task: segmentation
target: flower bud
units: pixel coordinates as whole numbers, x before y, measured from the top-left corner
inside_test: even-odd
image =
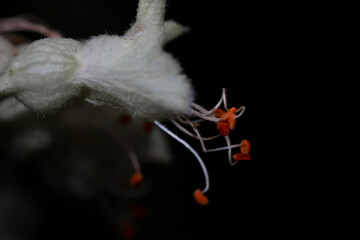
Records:
[[[49,38],[40,40],[34,42],[27,47],[17,56],[12,60],[6,71],[0,78],[0,94],[12,94],[25,105],[36,111],[44,111],[58,108],[73,96],[79,92],[76,85],[72,83],[76,76],[78,64],[74,56],[79,46],[79,42],[71,39],[57,38]]]

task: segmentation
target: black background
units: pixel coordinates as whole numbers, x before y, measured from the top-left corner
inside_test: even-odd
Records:
[[[176,163],[171,167],[148,167],[144,173],[154,178],[155,186],[153,194],[144,200],[152,212],[141,224],[139,239],[204,239],[212,237],[219,239],[240,239],[246,236],[256,237],[260,234],[271,236],[283,235],[284,224],[291,225],[291,220],[287,220],[280,209],[292,198],[278,189],[277,161],[281,156],[280,146],[277,140],[279,122],[274,124],[279,108],[278,101],[284,101],[284,95],[279,96],[279,86],[287,89],[287,84],[282,82],[292,66],[286,59],[292,52],[289,40],[295,36],[287,34],[292,27],[292,23],[283,24],[284,17],[295,11],[294,6],[287,6],[285,15],[280,7],[264,3],[236,3],[214,1],[168,0],[165,19],[173,19],[191,28],[190,32],[167,45],[165,49],[178,59],[192,82],[196,91],[196,102],[209,108],[218,101],[223,87],[228,88],[230,106],[247,106],[245,114],[238,120],[237,139],[248,139],[252,144],[252,160],[241,162],[232,168],[228,165],[226,153],[202,154],[208,167],[211,185],[208,195],[211,203],[204,208],[193,202],[192,191],[203,185],[203,175],[195,158],[177,142],[170,140]],[[95,35],[107,33],[120,35],[126,31],[135,19],[137,4],[136,0],[100,1],[93,2],[85,1],[12,1],[0,10],[0,17],[7,17],[25,13],[30,13],[42,18],[69,38],[85,39]],[[29,164],[24,171],[34,178],[33,182],[38,184],[36,192],[42,196],[46,221],[44,221],[40,237],[44,239],[87,239],[91,238],[104,239],[116,239],[114,230],[95,201],[81,201],[69,198],[50,196],[40,180],[36,180],[36,168]],[[200,148],[195,141],[193,144],[200,152]],[[276,120],[286,123],[288,118]],[[266,134],[271,129],[271,135]]]

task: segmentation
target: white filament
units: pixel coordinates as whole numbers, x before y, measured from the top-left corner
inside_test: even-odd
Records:
[[[128,150],[127,148],[128,154],[134,167],[136,173],[141,173],[141,169],[140,164],[135,153],[132,149],[128,148]]]
[[[210,186],[208,173],[205,165],[201,158],[195,150],[185,141],[172,132],[163,125],[157,121],[154,121],[155,124],[172,137],[182,144],[191,151],[198,161],[203,171],[205,178],[205,188],[200,192],[205,193],[209,190],[209,188]]]
[[[171,121],[178,129],[182,131],[186,134],[192,137],[201,141],[201,140],[203,141],[207,141],[212,140],[221,136],[221,134],[216,135],[211,137],[201,137],[201,135],[199,139],[199,135],[192,134],[192,133],[187,130],[187,129],[182,126],[177,122],[175,120],[171,120]],[[188,124],[190,123],[186,122],[184,123]],[[192,124],[191,126],[193,126]]]

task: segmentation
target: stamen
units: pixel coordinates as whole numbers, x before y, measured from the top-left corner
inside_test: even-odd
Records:
[[[245,111],[246,107],[245,106],[241,106],[243,107],[238,108],[236,112],[240,112],[237,116],[236,114],[236,118],[240,117]]]
[[[246,160],[251,160],[251,158],[250,154],[248,154],[236,153],[235,155],[234,153],[233,159],[237,160],[235,161]]]
[[[221,121],[228,121],[229,118],[231,114],[232,113],[228,111],[223,114],[222,114],[221,118],[220,116]]]
[[[230,108],[229,112],[233,113],[233,114],[237,112],[237,109],[235,107],[231,107],[233,108]]]
[[[227,112],[228,110],[229,112],[227,101],[227,92],[226,88],[222,88],[223,93],[222,96],[224,104],[224,106]]]
[[[251,157],[249,153],[251,148],[250,142],[247,140],[243,140],[241,143],[240,148],[240,152],[242,153],[238,153],[234,154],[233,159],[237,160],[235,161],[246,160],[251,160]]]
[[[222,114],[225,114],[225,111],[223,109],[217,108],[213,113],[216,117],[220,118],[224,115]]]
[[[196,116],[209,121],[216,122],[220,121],[221,120],[220,118],[210,117],[203,114],[192,109],[191,112],[192,115]]]
[[[185,141],[172,132],[163,125],[157,121],[154,121],[155,124],[172,137],[176,140],[184,145],[187,149],[191,151],[198,161],[203,171],[205,178],[205,188],[200,192],[205,193],[209,190],[209,188],[210,186],[208,173],[205,165],[201,158],[195,150]]]
[[[238,109],[234,107],[228,108],[226,88],[222,88],[222,96],[217,104],[210,110],[208,110],[201,106],[195,103],[191,103],[192,109],[190,115],[178,115],[177,120],[171,119],[171,122],[180,130],[189,136],[199,140],[204,153],[224,150],[228,150],[228,160],[230,165],[232,166],[236,165],[239,160],[250,160],[251,158],[249,154],[250,148],[250,144],[247,140],[243,140],[240,144],[231,145],[231,141],[229,137],[230,130],[234,130],[236,123],[236,118],[240,117],[245,112],[245,107],[243,106]],[[197,202],[202,205],[208,204],[208,198],[203,194],[209,190],[209,179],[206,167],[202,160],[196,151],[186,142],[157,121],[153,122],[161,128],[161,129],[181,143],[192,152],[197,159],[201,166],[205,177],[205,187],[202,191],[198,189],[194,191],[194,197]],[[220,134],[212,137],[202,137],[198,128],[202,122],[207,121],[213,122],[217,125],[217,129]],[[224,136],[227,146],[210,149],[207,149],[204,142],[210,140],[214,139],[221,136]],[[240,147],[241,153],[237,153],[232,156],[232,148]],[[193,132],[189,131],[187,125],[192,128]],[[223,103],[225,110],[221,109],[220,106]]]
[[[200,111],[205,115],[209,115],[211,114],[219,108],[223,101],[226,109],[227,110],[228,110],[226,106],[227,106],[227,101],[226,90],[224,87],[222,90],[222,95],[219,101],[211,110],[207,110],[201,106],[197,104],[192,102],[191,105],[195,108]]]
[[[207,110],[203,107],[198,104],[194,103],[191,103],[192,106],[201,112],[205,115],[209,115],[213,113],[215,110],[219,108],[224,99],[224,94],[225,88],[223,88],[223,92],[219,101],[212,109],[208,110]]]
[[[222,113],[221,120],[224,121],[228,120],[231,115],[235,115],[236,111],[237,111],[235,107],[232,107],[232,108],[223,114]]]
[[[230,130],[228,124],[229,123],[223,122],[219,122],[217,125],[217,129],[222,136],[228,136],[230,134]]]
[[[199,204],[204,206],[208,204],[209,200],[201,191],[202,190],[198,189],[196,190],[195,190],[193,194],[194,196],[195,201]]]
[[[171,121],[178,129],[182,131],[186,134],[196,139],[200,139],[199,138],[198,136],[193,134],[183,127],[178,123],[174,120],[171,120]],[[204,141],[207,141],[212,140],[221,136],[220,134],[218,135],[217,135],[210,137],[202,137],[203,142]],[[187,123],[186,121],[185,123]]]
[[[192,124],[190,120],[186,118],[188,124],[192,127],[198,138],[200,142],[203,152],[206,152],[207,150],[200,134],[200,133],[196,127]]]
[[[128,149],[128,154],[133,165],[135,170],[135,171],[134,175],[133,173],[130,179],[130,184],[133,186],[138,186],[142,183],[143,177],[141,171],[140,163],[139,162],[134,151],[130,149]]]
[[[192,106],[197,109],[197,110],[201,112],[205,115],[208,115],[208,112],[210,112],[201,106],[193,102],[192,101],[191,106]]]
[[[235,114],[230,114],[228,121],[228,125],[230,130],[234,130],[235,128],[236,122],[236,118]]]
[[[251,148],[250,142],[247,140],[242,140],[240,148],[240,152],[243,154],[248,154],[250,152]]]
[[[178,117],[177,115],[177,120],[182,123],[184,124],[188,124],[187,120],[182,118],[185,117],[180,115]],[[192,123],[200,125],[200,123],[205,122],[206,120],[199,118],[200,119],[192,120]]]
[[[186,120],[183,119],[181,115],[179,115],[178,117],[177,115],[177,120],[182,123],[185,124],[187,124]],[[202,120],[202,119],[201,118],[201,120]],[[204,120],[203,119],[203,121],[204,121]]]
[[[234,144],[236,145],[231,145],[223,147],[216,148],[212,149],[207,149],[206,152],[212,152],[226,150],[235,148],[240,146],[242,144]]]
[[[232,161],[232,148],[228,148],[228,159],[230,166],[233,166],[237,164],[237,162]],[[229,137],[227,136],[226,135],[225,139],[228,146],[230,146],[231,145],[231,141]]]
[[[124,140],[117,135],[112,133],[111,131],[106,130],[106,131],[109,135],[114,137],[120,144],[124,146],[126,150],[134,168],[135,172],[131,177],[130,180],[130,184],[133,186],[138,186],[142,183],[143,177],[141,171],[141,169],[140,164],[136,155],[134,151],[128,146]]]
[[[233,145],[229,145],[225,147],[221,147],[212,149],[208,149],[206,148],[201,136],[199,130],[195,127],[194,126],[189,119],[187,119],[187,123],[191,126],[198,137],[199,140],[202,148],[203,152],[213,152],[217,151],[230,149],[233,148],[238,147],[241,145],[239,144]]]

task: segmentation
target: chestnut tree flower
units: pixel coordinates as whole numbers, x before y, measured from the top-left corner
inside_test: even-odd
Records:
[[[82,99],[93,105],[111,107],[125,112],[135,119],[151,120],[162,130],[181,143],[192,152],[198,161],[203,171],[205,179],[205,186],[202,190],[198,189],[194,192],[194,198],[200,205],[206,205],[209,199],[204,195],[209,189],[210,184],[209,178],[205,165],[200,156],[187,142],[171,131],[159,121],[168,119],[176,127],[187,135],[198,140],[204,152],[227,150],[229,163],[233,166],[240,160],[250,160],[250,143],[246,141],[232,145],[229,136],[230,132],[235,129],[236,121],[244,112],[245,107],[229,107],[226,92],[224,88],[221,97],[217,104],[209,110],[193,102],[194,91],[189,79],[184,73],[179,63],[169,54],[163,50],[163,45],[185,32],[187,28],[174,21],[164,21],[165,0],[139,0],[136,21],[123,36],[113,35],[102,35],[91,38],[85,41],[79,41],[68,38],[47,38],[36,41],[18,51],[13,58],[14,51],[6,40],[0,38],[0,51],[4,52],[4,56],[0,60],[0,98],[11,98],[1,107],[10,109],[9,104],[22,104],[31,110],[40,113],[46,113],[53,110],[64,108],[71,100]],[[139,152],[146,153],[148,149],[135,151],[136,145],[145,142],[143,145],[153,150],[152,142],[141,136],[135,137],[136,141],[132,144],[125,140],[128,135],[123,133],[119,136],[115,134],[111,124],[93,124],[90,118],[85,125],[99,130],[115,138],[119,143],[126,146],[126,154],[133,164],[135,172],[131,179],[131,184],[136,185],[141,182],[142,178],[137,156]],[[199,128],[204,121],[215,123],[218,134],[210,137],[202,137]],[[207,148],[205,142],[223,136],[227,146],[211,149]],[[6,115],[0,113],[0,117],[10,118],[24,112],[23,108],[18,107]],[[232,155],[232,148],[240,148],[241,153]],[[97,113],[96,119],[106,118],[104,113]],[[88,112],[81,110],[77,113],[83,113]]]

